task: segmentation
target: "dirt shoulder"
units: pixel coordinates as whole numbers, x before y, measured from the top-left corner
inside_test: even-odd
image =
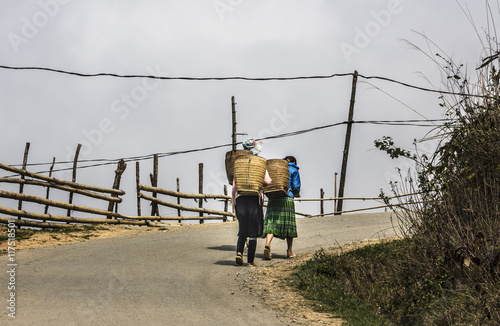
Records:
[[[201,227],[211,225],[209,224],[172,224],[164,227],[144,227],[121,225],[106,225],[84,226],[67,230],[63,229],[57,230],[39,231],[35,231],[24,229],[20,231],[16,232],[16,250],[32,249],[50,246],[56,246],[99,239],[123,237],[146,233],[155,233],[171,231],[179,231],[185,228]],[[7,227],[0,224],[0,250],[0,254],[7,251],[7,241],[3,239],[7,238]]]
[[[343,320],[335,317],[334,315],[317,311],[322,305],[304,298],[301,294],[295,291],[288,283],[292,282],[291,276],[295,269],[306,261],[312,258],[313,254],[298,256],[296,259],[283,259],[269,267],[261,267],[253,269],[248,281],[241,285],[248,289],[251,293],[270,306],[276,312],[279,317],[294,325],[327,325],[338,326],[342,325]]]
[[[345,321],[332,314],[317,311],[322,309],[322,304],[307,299],[297,292],[288,283],[293,282],[292,275],[298,267],[312,258],[315,254],[311,253],[310,254],[300,255],[293,259],[280,259],[274,264],[269,267],[260,267],[253,270],[248,283],[243,285],[261,300],[273,307],[274,310],[295,325],[325,325],[340,326]],[[339,255],[344,252],[381,242],[374,240],[370,240],[351,244],[338,249],[329,250],[325,250],[326,254]]]

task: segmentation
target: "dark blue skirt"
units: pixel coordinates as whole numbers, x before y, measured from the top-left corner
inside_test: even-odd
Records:
[[[236,205],[235,210],[239,225],[239,231],[238,236],[247,237],[258,237],[262,236],[263,232],[263,208],[261,198],[258,196],[247,196],[241,195],[236,198]]]

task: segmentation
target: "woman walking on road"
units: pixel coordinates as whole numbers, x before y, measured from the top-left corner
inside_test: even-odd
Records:
[[[237,246],[236,263],[243,266],[243,254],[247,238],[249,238],[248,244],[247,261],[247,266],[251,267],[255,266],[254,261],[257,242],[257,238],[262,236],[263,228],[263,192],[261,191],[259,195],[240,195],[237,189],[235,180],[233,180],[232,195],[232,202],[238,222],[239,228]],[[262,150],[262,142],[252,139],[248,139],[243,142],[244,149],[251,150],[255,156]],[[271,184],[271,179],[266,169],[264,181],[264,185]]]
[[[289,190],[288,195],[282,197],[270,198],[268,204],[264,222],[264,228],[263,232],[266,238],[266,241],[264,253],[264,259],[268,260],[272,259],[271,248],[270,248],[273,237],[277,237],[281,239],[286,239],[287,243],[287,258],[291,258],[295,257],[292,247],[293,243],[293,238],[297,238],[297,232],[295,212],[294,197],[300,197],[300,192],[301,184],[299,170],[295,157],[291,156],[284,157],[288,163],[289,173]]]

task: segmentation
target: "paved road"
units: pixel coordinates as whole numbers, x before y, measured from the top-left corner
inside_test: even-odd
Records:
[[[249,268],[234,265],[237,224],[231,222],[223,224],[211,224],[161,233],[143,234],[129,237],[97,240],[67,245],[20,251],[16,253],[17,264],[15,277],[16,319],[8,318],[9,280],[7,256],[0,256],[0,265],[4,271],[0,273],[0,324],[5,325],[229,325],[285,325],[272,311],[247,292],[240,290],[241,280],[247,275]],[[297,255],[366,239],[375,239],[395,236],[389,213],[371,213],[307,219],[298,219],[299,238],[295,241],[294,250]],[[286,243],[277,239],[273,241],[273,261],[264,261],[262,255],[264,241],[259,239],[256,263],[260,266],[267,266],[285,257]]]

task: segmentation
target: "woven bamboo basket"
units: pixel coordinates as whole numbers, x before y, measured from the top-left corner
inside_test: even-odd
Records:
[[[229,184],[231,185],[233,184],[234,174],[234,163],[237,157],[241,155],[253,155],[252,151],[248,150],[236,150],[234,151],[230,151],[226,153],[225,160],[226,174]]]
[[[234,178],[239,195],[258,195],[263,188],[263,186],[266,170],[266,159],[255,155],[241,155],[236,158],[234,166]]]
[[[264,192],[268,198],[282,197],[287,195],[288,191],[289,181],[289,173],[288,164],[286,160],[280,159],[271,159],[267,161],[267,169],[272,180],[271,184],[264,187]]]

